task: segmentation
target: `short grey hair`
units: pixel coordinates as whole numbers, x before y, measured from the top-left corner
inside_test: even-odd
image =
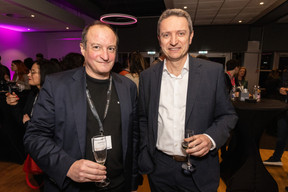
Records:
[[[183,17],[187,19],[188,25],[190,31],[190,35],[193,31],[193,24],[190,16],[189,13],[181,9],[168,9],[164,11],[161,15],[158,21],[157,30],[157,34],[159,37],[160,33],[160,25],[163,20],[171,16]]]

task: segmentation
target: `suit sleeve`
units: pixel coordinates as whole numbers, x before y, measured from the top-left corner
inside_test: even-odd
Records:
[[[60,143],[56,144],[55,140],[60,139],[55,136],[55,121],[56,117],[55,112],[55,99],[54,92],[53,88],[55,87],[49,78],[47,76],[44,85],[40,92],[38,100],[34,107],[33,116],[31,120],[28,124],[26,132],[24,136],[24,144],[27,151],[35,161],[40,168],[49,176],[50,180],[57,184],[60,189],[63,189],[65,186],[65,182],[69,181],[66,175],[70,167],[76,159],[68,155],[62,148],[59,144]]]
[[[218,69],[217,82],[217,88],[215,94],[215,102],[213,122],[212,123],[205,133],[212,137],[216,144],[216,148],[219,149],[227,140],[230,135],[230,131],[234,128],[237,122],[238,118],[233,106],[227,93],[226,89],[225,78],[224,73],[222,69]]]

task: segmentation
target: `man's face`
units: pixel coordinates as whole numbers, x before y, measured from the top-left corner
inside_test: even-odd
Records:
[[[85,58],[85,65],[87,74],[92,77],[98,79],[107,79],[113,66],[115,61],[117,44],[117,39],[113,31],[109,27],[98,25],[96,25],[91,27],[90,28],[86,36],[87,40],[86,48],[82,43],[80,45],[82,54]]]
[[[189,47],[192,41],[193,35],[193,31],[190,36],[190,33],[187,20],[183,17],[174,16],[170,16],[162,21],[159,28],[160,29],[160,33],[158,37],[159,42],[162,49],[167,58],[168,61],[179,61],[183,59],[186,59],[186,55],[188,52]]]

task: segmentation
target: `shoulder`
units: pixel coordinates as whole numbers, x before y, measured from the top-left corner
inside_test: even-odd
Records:
[[[189,56],[189,61],[190,65],[193,64],[191,65],[195,64],[193,65],[198,65],[205,68],[205,69],[216,70],[223,70],[224,72],[224,68],[223,64],[207,60],[198,58],[195,58],[191,56]]]

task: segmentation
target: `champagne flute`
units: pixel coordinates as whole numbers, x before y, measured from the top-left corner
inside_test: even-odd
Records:
[[[106,137],[101,135],[96,135],[98,136],[94,136],[91,140],[92,144],[92,149],[96,162],[102,165],[104,165],[107,157],[107,146]],[[95,182],[96,186],[101,187],[105,187],[109,185],[110,184],[110,180],[107,178],[100,182]]]
[[[191,173],[195,171],[195,167],[190,161],[190,154],[187,154],[187,162],[182,164],[183,173],[186,175],[191,175]],[[185,130],[185,138],[188,138],[193,136],[194,135],[194,131],[192,130]],[[189,142],[183,141],[182,144],[182,148],[185,150],[189,148]]]

